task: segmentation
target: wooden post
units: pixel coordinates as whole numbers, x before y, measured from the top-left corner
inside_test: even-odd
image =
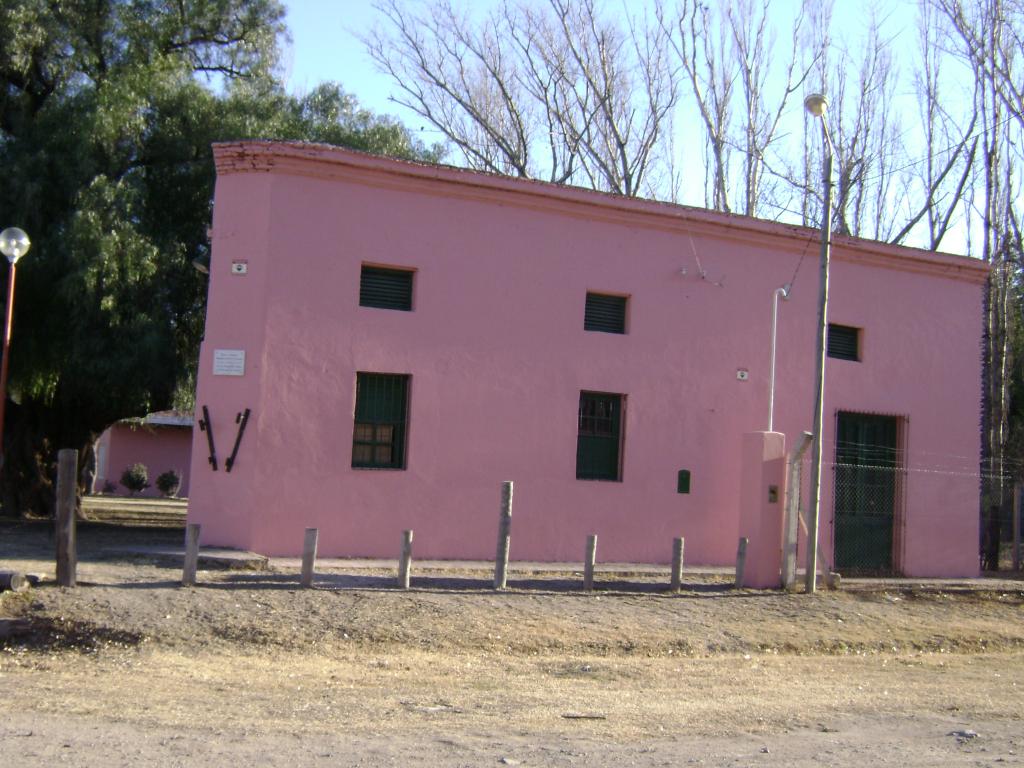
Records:
[[[77,469],[78,451],[73,449],[61,449],[58,454],[57,503],[57,541],[56,560],[57,582],[59,586],[72,587],[76,586],[77,570],[77,549],[76,526]]]
[[[314,567],[317,554],[318,538],[318,528],[306,528],[304,539],[301,576],[300,582],[302,587],[309,588],[313,587],[314,571]]]
[[[506,589],[507,583],[507,575],[509,554],[513,489],[513,481],[503,481],[501,488],[501,505],[499,521],[494,581],[494,588],[498,590]]]
[[[800,443],[791,450],[787,460],[787,478],[785,496],[782,557],[782,588],[788,590],[793,590],[796,584],[798,535],[800,524],[800,510],[803,456],[813,438],[811,433],[803,432]]]
[[[403,533],[403,538],[400,563],[399,565],[398,586],[403,589],[409,589],[410,585],[412,554],[413,530],[405,530]]]
[[[738,545],[736,565],[735,588],[742,588],[744,581],[744,577],[745,563],[747,551],[748,541],[747,537],[740,537]]]
[[[783,522],[783,534],[781,580],[783,589],[791,590],[795,587],[797,563],[797,549],[800,511],[799,507],[800,501],[801,465],[799,459],[794,459],[791,453],[787,468],[787,484],[785,498]]]
[[[584,565],[583,586],[584,591],[590,591],[593,589],[594,569],[596,557],[597,535],[592,534],[587,537]]]
[[[673,539],[673,547],[671,577],[671,591],[678,592],[681,587],[681,583],[684,554],[684,540],[681,536]]]
[[[188,524],[186,530],[185,554],[182,581],[182,586],[194,586],[196,583],[196,577],[199,548],[199,542],[201,526],[198,524]]]
[[[1013,571],[1021,571],[1021,523],[1022,501],[1022,494],[1024,494],[1024,483],[1018,483],[1016,487],[1015,501],[1013,513],[1013,523],[1012,527],[1013,543],[1012,558],[1013,556]]]

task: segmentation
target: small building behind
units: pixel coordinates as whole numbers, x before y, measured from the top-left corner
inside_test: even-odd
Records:
[[[176,497],[189,496],[193,417],[191,413],[176,411],[161,411],[139,418],[128,418],[116,422],[102,433],[95,447],[96,473],[92,486],[93,492],[127,496],[131,492],[121,484],[121,477],[125,469],[137,463],[146,465],[150,487],[136,495],[147,497],[158,497],[162,495],[156,485],[157,476],[168,471],[175,471],[181,480]]]

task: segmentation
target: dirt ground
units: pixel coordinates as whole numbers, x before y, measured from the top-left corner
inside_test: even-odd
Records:
[[[1024,765],[1024,582],[988,581],[981,587],[918,584],[862,586],[808,596],[731,589],[722,576],[687,573],[683,592],[669,595],[660,576],[604,577],[595,593],[582,593],[572,573],[513,573],[510,591],[494,593],[485,572],[447,570],[416,572],[410,592],[395,590],[393,570],[321,573],[316,590],[300,590],[294,571],[201,571],[199,587],[180,588],[180,564],[110,556],[106,549],[143,544],[181,544],[181,532],[82,526],[78,589],[61,589],[48,582],[24,593],[0,595],[0,617],[28,618],[26,632],[0,641],[0,766],[91,765],[211,766],[243,761],[266,766],[634,766],[719,765],[737,766]],[[52,543],[40,526],[0,525],[0,566],[53,576]]]

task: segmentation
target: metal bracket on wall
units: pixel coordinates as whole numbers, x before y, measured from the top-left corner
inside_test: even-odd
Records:
[[[225,462],[225,471],[230,472],[235,462],[241,440],[245,430],[251,410],[247,407],[244,412],[236,414],[236,422],[239,426],[232,452]]]
[[[199,421],[200,430],[206,432],[209,451],[209,455],[208,460],[214,472],[217,471],[218,467],[211,421],[208,409],[205,404],[202,408],[203,416]]]

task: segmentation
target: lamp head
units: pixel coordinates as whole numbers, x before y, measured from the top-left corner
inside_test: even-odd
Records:
[[[24,231],[16,227],[10,227],[0,232],[0,250],[12,265],[16,263],[29,250],[31,243],[29,237]]]
[[[815,117],[821,117],[826,111],[828,106],[828,102],[825,96],[820,93],[812,93],[807,96],[804,101],[804,105],[809,114]]]

